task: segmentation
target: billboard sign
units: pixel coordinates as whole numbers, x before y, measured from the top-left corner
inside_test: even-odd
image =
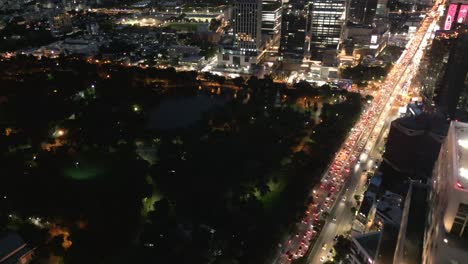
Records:
[[[446,20],[444,26],[444,30],[450,30],[452,26],[453,20],[454,20],[457,9],[458,4],[450,4],[448,9],[447,14]]]
[[[457,19],[457,23],[464,24],[466,21],[468,10],[468,6],[466,3],[465,5],[461,5],[458,14]]]

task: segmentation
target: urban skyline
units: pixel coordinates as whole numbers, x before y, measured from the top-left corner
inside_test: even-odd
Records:
[[[338,263],[364,264],[437,263],[463,263],[468,255],[468,174],[465,160],[468,136],[468,0],[315,0],[0,0],[0,263],[80,264],[84,263],[299,264]]]

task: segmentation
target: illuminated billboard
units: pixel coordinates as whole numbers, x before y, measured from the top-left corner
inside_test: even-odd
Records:
[[[459,10],[458,13],[457,20],[456,18],[457,23],[464,24],[466,20],[468,11],[468,5],[461,5]]]
[[[378,36],[376,35],[372,35],[371,38],[371,44],[376,44],[378,39]]]
[[[457,10],[457,4],[450,4],[448,10],[446,20],[444,26],[444,30],[450,30]]]

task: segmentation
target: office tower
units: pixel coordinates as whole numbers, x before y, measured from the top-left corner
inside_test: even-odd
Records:
[[[57,37],[62,36],[68,33],[72,32],[73,29],[70,15],[67,14],[69,13],[61,13],[56,15],[51,18],[51,29],[53,36]]]
[[[350,1],[349,10],[349,14],[348,19],[353,22],[355,23],[364,24],[371,24],[376,14],[378,0],[352,0]]]
[[[442,99],[444,94],[441,88],[445,82],[443,80],[447,66],[447,64],[451,47],[456,41],[457,35],[455,32],[437,31],[433,40],[429,51],[423,61],[419,75],[422,86],[420,95],[421,95],[426,106],[434,106],[439,105],[439,99]]]
[[[449,117],[462,119],[464,121],[468,121],[468,33],[459,35],[457,40],[451,48],[450,54],[448,59],[447,68],[443,90],[447,90],[447,94],[445,103],[447,107]]]
[[[305,48],[306,33],[307,19],[307,12],[304,8],[305,4],[290,4],[283,11],[282,23],[281,32],[280,53],[283,57],[288,58],[295,58],[302,61],[304,56]]]
[[[230,35],[226,36],[221,42],[220,52],[218,56],[218,63],[220,66],[231,67],[242,67],[247,69],[260,61],[263,50],[261,35],[261,21],[262,5],[261,0],[236,0],[233,5],[232,12],[232,31]]]
[[[261,42],[261,8],[262,6],[260,0],[239,0],[234,3],[233,10],[233,27],[234,33],[236,37],[236,41],[239,45],[241,49],[248,49],[256,52],[260,48]]]
[[[420,77],[422,85],[422,94],[425,102],[439,112],[452,119],[457,119],[461,121],[468,121],[468,35],[466,26],[458,25],[451,30],[441,30],[437,32],[433,41],[431,49],[421,71]]]
[[[403,263],[408,264],[420,264],[422,260],[424,241],[425,224],[427,220],[428,210],[427,198],[428,194],[428,186],[417,181],[410,180],[409,188],[406,196],[397,241],[396,248],[393,259],[393,264],[399,264]]]
[[[275,46],[279,43],[281,30],[282,10],[282,6],[280,1],[276,0],[262,0],[262,25],[261,29],[262,35],[262,39],[265,43],[267,47]]]
[[[422,93],[427,103],[432,104],[435,109],[446,116],[453,119],[457,118],[463,121],[468,120],[468,34],[465,27],[458,25],[456,30],[446,31],[441,31],[437,33],[430,52],[428,55],[428,66],[422,69],[421,78],[423,85]]]
[[[346,12],[346,0],[316,0],[311,3],[309,7],[310,19],[310,45],[308,48],[308,52],[312,60],[319,60],[326,64],[331,64],[324,62],[326,60],[325,56],[331,56],[332,59],[336,57],[338,44],[340,43],[341,31],[345,20]]]
[[[388,16],[388,7],[387,9],[388,0],[377,0],[377,4],[375,16],[377,18],[383,18]]]
[[[468,161],[468,123],[456,122],[452,122],[449,129],[447,137],[442,147],[437,161],[435,165],[431,182],[432,186],[428,202],[430,208],[427,220],[425,233],[422,263],[428,264],[449,263],[466,263],[468,259]]]
[[[348,20],[354,23],[361,24],[366,24],[368,25],[373,23],[376,18],[381,18],[386,17],[388,13],[387,8],[387,0],[351,0],[349,4]]]

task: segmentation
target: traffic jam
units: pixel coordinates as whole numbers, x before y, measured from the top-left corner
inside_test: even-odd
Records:
[[[277,263],[291,263],[292,260],[302,257],[307,253],[309,246],[313,246],[310,242],[314,237],[318,235],[317,223],[321,220],[327,220],[336,221],[335,217],[329,215],[332,208],[343,185],[348,177],[354,173],[365,160],[376,140],[376,137],[383,126],[383,124],[395,96],[401,93],[404,89],[406,83],[401,84],[401,80],[406,80],[408,67],[413,63],[414,58],[433,22],[434,16],[426,16],[417,32],[403,53],[399,61],[394,66],[383,83],[381,88],[372,101],[369,101],[366,108],[361,115],[358,121],[332,160],[319,185],[313,189],[311,196],[310,202],[302,220],[296,224],[295,234],[289,236],[289,239],[281,246],[282,250],[282,254]],[[326,256],[320,259],[321,262],[326,262],[332,258],[332,249]],[[433,15],[433,11],[437,9],[437,3],[431,11]],[[340,200],[345,201],[346,197],[342,196]],[[325,245],[322,249],[327,249]]]

